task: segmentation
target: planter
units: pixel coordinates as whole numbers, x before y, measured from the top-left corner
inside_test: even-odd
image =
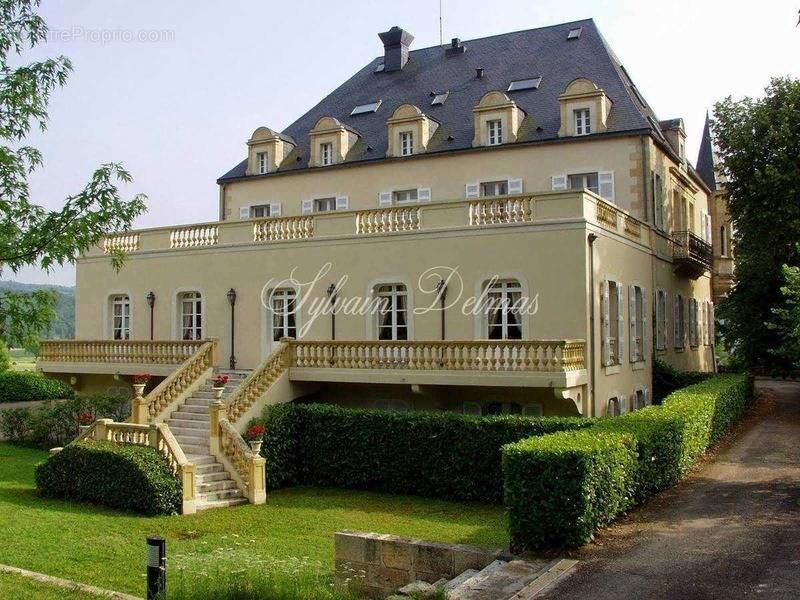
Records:
[[[224,386],[222,387],[213,387],[212,390],[214,394],[215,399],[219,400],[220,399],[221,399],[224,392]]]
[[[146,383],[136,383],[132,384],[134,390],[135,396],[136,397],[142,397],[146,386]]]
[[[248,442],[251,449],[253,453],[259,454],[261,449],[262,444],[262,440],[253,440]]]

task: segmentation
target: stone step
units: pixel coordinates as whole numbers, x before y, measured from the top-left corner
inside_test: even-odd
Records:
[[[206,412],[195,412],[183,411],[182,408],[170,414],[170,422],[174,419],[181,420],[202,421],[206,421],[206,422],[210,420],[210,415]]]
[[[216,508],[222,508],[246,504],[248,499],[242,497],[240,498],[234,498],[222,500],[196,500],[195,507],[197,511],[201,511]]]
[[[181,446],[181,447],[198,446],[209,446],[209,436],[197,435],[187,435],[175,434],[175,437]]]
[[[207,494],[211,492],[222,492],[227,490],[236,489],[238,490],[234,481],[230,479],[223,479],[225,480],[209,481],[204,480],[197,485],[197,494]]]
[[[249,376],[252,372],[252,370],[240,370],[221,369],[214,372],[221,375],[227,375],[231,378],[236,377],[241,377],[243,378]]]
[[[207,398],[199,397],[198,398],[196,394],[189,398],[185,401],[183,406],[201,406],[207,408],[216,400],[212,398]]]
[[[198,494],[198,499],[205,502],[220,500],[225,500],[238,498],[242,498],[242,493],[238,488],[234,487],[233,489],[229,489]]]
[[[210,436],[208,424],[201,421],[197,421],[198,426],[193,427],[175,426],[171,423],[169,423],[170,431],[176,436],[185,436],[206,437]]]
[[[207,400],[210,402],[217,400],[216,395],[213,391],[200,389],[192,393],[191,399],[202,399]],[[230,394],[224,392],[220,399],[223,400]]]
[[[204,454],[209,452],[210,448],[208,441],[204,444],[186,444],[182,443],[178,440],[180,445],[183,450],[185,454]]]
[[[172,417],[167,421],[171,431],[179,429],[192,429],[201,430],[205,432],[209,431],[208,420],[204,419],[177,419]]]
[[[464,594],[468,593],[472,587],[479,587],[482,581],[494,571],[504,566],[508,562],[499,559],[492,562],[469,578],[464,581],[456,587],[450,590],[448,596],[448,600],[460,600]],[[463,596],[465,598],[468,596]]]
[[[201,466],[218,464],[215,457],[207,451],[198,453],[191,453],[183,449],[186,456],[187,460],[196,466]],[[219,465],[220,467],[223,465]]]
[[[217,462],[210,462],[195,466],[198,479],[199,478],[204,478],[226,473],[224,469],[223,465]]]
[[[546,571],[549,564],[549,561],[530,561],[514,560],[495,567],[487,571],[488,567],[472,577],[453,590],[448,596],[451,600],[508,600]],[[501,561],[495,561],[490,567],[496,563]]]
[[[183,404],[176,413],[197,413],[204,414],[208,415],[209,408],[207,404],[197,405]]]
[[[198,466],[196,477],[198,484],[208,483],[216,481],[228,480],[230,477],[228,473],[224,469],[222,465],[217,463],[216,465],[208,465],[209,467],[218,466],[219,470],[212,471],[210,470],[201,472]]]
[[[444,588],[446,592],[448,592],[458,587],[463,583],[478,573],[479,571],[475,569],[468,569],[446,583],[445,582]]]

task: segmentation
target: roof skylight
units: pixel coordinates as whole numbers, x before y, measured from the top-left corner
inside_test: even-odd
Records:
[[[582,32],[582,27],[580,27],[576,28],[570,29],[567,37],[568,40],[577,39],[579,38]]]
[[[381,104],[382,100],[378,100],[378,101],[371,103],[360,105],[354,107],[350,114],[352,116],[361,114],[372,113],[376,112]]]
[[[439,106],[444,104],[447,99],[449,95],[449,91],[441,93],[436,93],[433,98],[431,102],[431,106]]]
[[[375,69],[374,72],[377,73],[383,72],[385,69],[385,65],[384,63],[380,63]]]
[[[506,90],[510,92],[530,89],[538,89],[542,79],[541,77],[512,81]]]

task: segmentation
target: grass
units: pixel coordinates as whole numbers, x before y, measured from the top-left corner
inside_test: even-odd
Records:
[[[24,371],[31,371],[35,370],[36,364],[36,357],[25,349],[19,348],[11,348],[9,352],[12,360],[11,365],[11,370]]]
[[[47,457],[47,453],[0,443],[0,563],[142,596],[145,578],[145,537],[156,533],[167,540],[170,586],[175,589],[181,569],[188,575],[212,571],[231,572],[254,560],[280,568],[292,560],[329,577],[333,569],[333,532],[344,529],[363,530],[447,542],[456,542],[492,547],[508,545],[503,507],[440,501],[423,498],[354,491],[308,488],[297,488],[267,493],[267,505],[218,509],[180,517],[144,517],[92,506],[39,498],[34,491],[33,472],[35,464]]]
[[[82,592],[68,590],[63,588],[29,579],[16,574],[0,573],[0,598],[19,600],[96,600],[97,596],[89,595]]]

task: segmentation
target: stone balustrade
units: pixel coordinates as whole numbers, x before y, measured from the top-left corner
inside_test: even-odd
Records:
[[[306,217],[290,217],[266,219],[257,220],[253,224],[253,242],[284,241],[291,240],[308,239],[314,236],[314,221],[312,217],[304,216]]]
[[[270,387],[289,367],[291,354],[289,340],[283,342],[241,383],[226,401],[226,409],[227,417],[232,423],[236,423],[239,419]]]
[[[263,504],[266,500],[266,483],[265,460],[259,453],[252,450],[233,424],[228,420],[226,403],[217,401],[212,404],[210,412],[210,451],[225,467],[251,504]]]
[[[469,225],[475,226],[531,222],[533,214],[533,198],[529,197],[501,198],[493,198],[474,201],[469,204]]]
[[[360,235],[366,235],[420,230],[420,206],[398,206],[367,211],[361,211],[356,214],[356,233]]]
[[[217,245],[219,238],[219,229],[217,225],[212,224],[202,225],[190,226],[173,229],[170,234],[170,248],[175,249],[193,248],[211,246]]]
[[[134,232],[129,233],[124,232],[104,238],[102,244],[104,254],[110,254],[116,252],[134,252],[139,250],[139,234]]]
[[[153,365],[170,365],[181,364],[194,354],[204,341],[182,341],[168,340],[160,341],[68,340],[46,340],[40,343],[39,362],[130,364]]]

